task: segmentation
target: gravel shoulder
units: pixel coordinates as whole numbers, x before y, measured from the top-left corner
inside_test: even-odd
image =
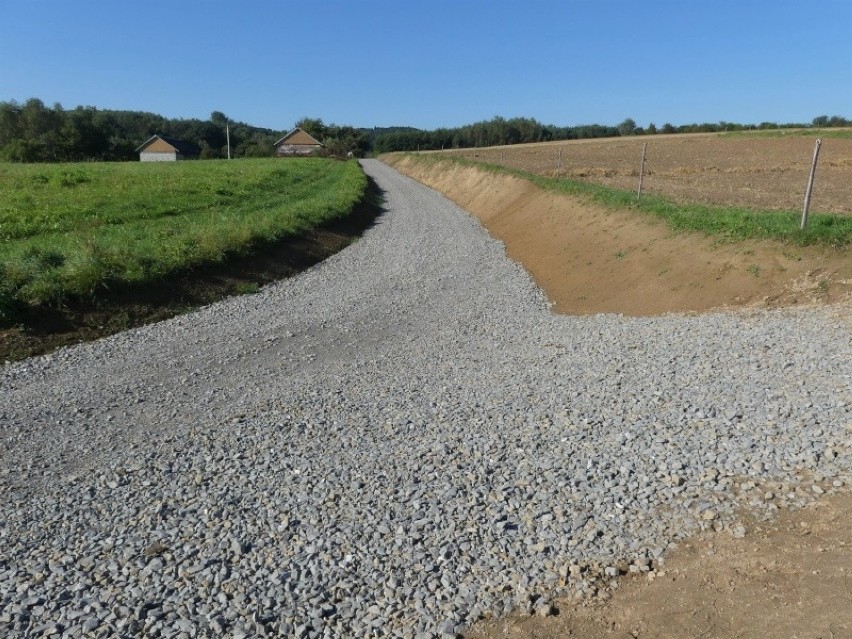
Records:
[[[3,636],[162,636],[451,637],[479,619],[546,607],[557,597],[594,598],[623,569],[656,565],[677,540],[702,530],[735,530],[743,505],[759,517],[772,517],[778,508],[806,506],[822,493],[845,492],[852,478],[848,429],[852,407],[852,348],[848,315],[826,308],[635,318],[617,316],[557,317],[536,285],[475,220],[446,199],[373,160],[364,166],[386,195],[385,212],[358,242],[302,275],[170,320],[4,367],[0,372],[0,626]]]

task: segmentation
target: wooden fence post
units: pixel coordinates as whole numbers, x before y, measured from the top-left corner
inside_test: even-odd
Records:
[[[648,142],[644,142],[642,149],[642,153],[640,165],[640,169],[639,182],[637,194],[637,203],[640,199],[642,190],[643,179],[644,173],[644,166],[646,157],[647,143]]]
[[[814,153],[804,200],[803,209],[800,227],[800,230],[804,230],[807,224],[809,211],[810,201],[813,187],[813,183],[821,144],[821,140],[817,138],[815,145]]]

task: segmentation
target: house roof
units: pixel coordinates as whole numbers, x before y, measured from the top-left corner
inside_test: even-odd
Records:
[[[155,134],[136,149],[136,152],[141,152],[151,144],[158,139],[162,140],[174,148],[179,154],[188,156],[200,154],[200,147],[192,143],[168,137]]]
[[[317,146],[323,146],[320,142],[302,129],[297,127],[273,144],[277,147],[282,144],[304,145]]]

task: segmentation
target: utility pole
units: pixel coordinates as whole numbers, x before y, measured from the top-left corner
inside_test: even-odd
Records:
[[[227,159],[231,160],[230,145],[229,126],[226,122],[226,129],[227,151]]]

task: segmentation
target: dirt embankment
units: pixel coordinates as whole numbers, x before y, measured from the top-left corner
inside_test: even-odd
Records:
[[[574,314],[612,312],[633,315],[651,315],[672,312],[698,312],[731,307],[837,303],[852,297],[852,262],[848,250],[790,246],[768,241],[724,243],[702,235],[671,232],[661,221],[633,212],[611,211],[581,200],[543,190],[524,180],[451,163],[420,162],[413,156],[391,156],[383,159],[400,171],[441,192],[480,219],[493,235],[505,243],[508,256],[524,265],[552,301],[556,312]]]

